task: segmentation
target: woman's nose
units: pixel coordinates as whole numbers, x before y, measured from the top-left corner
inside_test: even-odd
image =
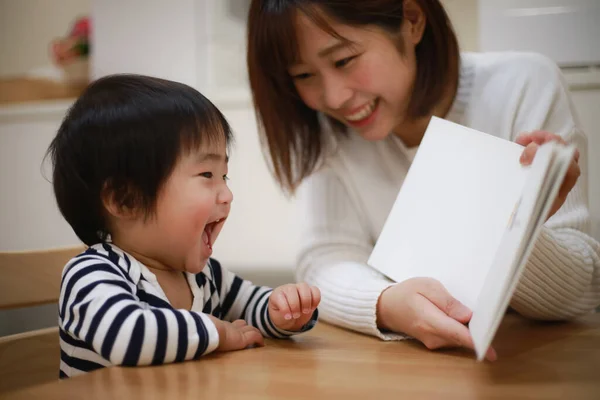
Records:
[[[328,109],[335,110],[341,109],[346,102],[352,97],[352,91],[347,86],[343,77],[333,76],[330,76],[323,78],[323,92],[322,94],[325,105]]]

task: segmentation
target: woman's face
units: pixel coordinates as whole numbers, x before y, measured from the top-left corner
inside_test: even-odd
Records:
[[[407,111],[416,74],[415,46],[421,38],[413,34],[413,25],[406,19],[397,40],[401,40],[404,47],[404,54],[400,53],[390,34],[381,29],[372,26],[364,27],[354,27],[329,21],[332,27],[346,42],[336,38],[321,29],[304,14],[298,13],[296,20],[296,26],[299,45],[299,62],[288,69],[299,95],[308,107],[332,117],[358,132],[366,140],[381,140],[407,121]]]

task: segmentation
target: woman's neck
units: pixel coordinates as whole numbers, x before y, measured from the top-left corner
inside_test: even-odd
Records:
[[[458,89],[459,77],[459,72],[457,68],[452,74],[452,78],[446,87],[443,95],[430,114],[426,116],[413,119],[408,119],[394,129],[394,134],[402,140],[406,147],[410,148],[420,145],[428,125],[433,116],[443,118],[448,114],[452,107]]]
[[[416,119],[413,119],[405,121],[400,125],[394,129],[394,134],[401,139],[404,144],[407,148],[411,148],[420,145],[427,127],[432,116],[433,115],[430,115]]]

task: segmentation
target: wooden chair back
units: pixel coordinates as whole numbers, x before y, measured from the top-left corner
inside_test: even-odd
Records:
[[[70,259],[84,250],[83,246],[66,248],[15,252],[0,252],[0,310],[15,309],[54,303],[58,303],[62,270]],[[0,398],[8,392],[58,379],[60,358],[58,327],[53,327],[23,333],[0,337]]]

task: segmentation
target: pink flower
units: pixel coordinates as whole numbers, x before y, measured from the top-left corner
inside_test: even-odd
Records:
[[[89,52],[90,42],[91,23],[89,17],[82,17],[75,21],[69,33],[66,37],[54,39],[51,43],[51,58],[56,64],[62,66],[69,63],[78,58],[86,58]]]
[[[70,36],[82,37],[88,38],[90,34],[91,27],[90,20],[87,16],[82,18],[78,19],[73,26],[73,27],[70,33]]]

